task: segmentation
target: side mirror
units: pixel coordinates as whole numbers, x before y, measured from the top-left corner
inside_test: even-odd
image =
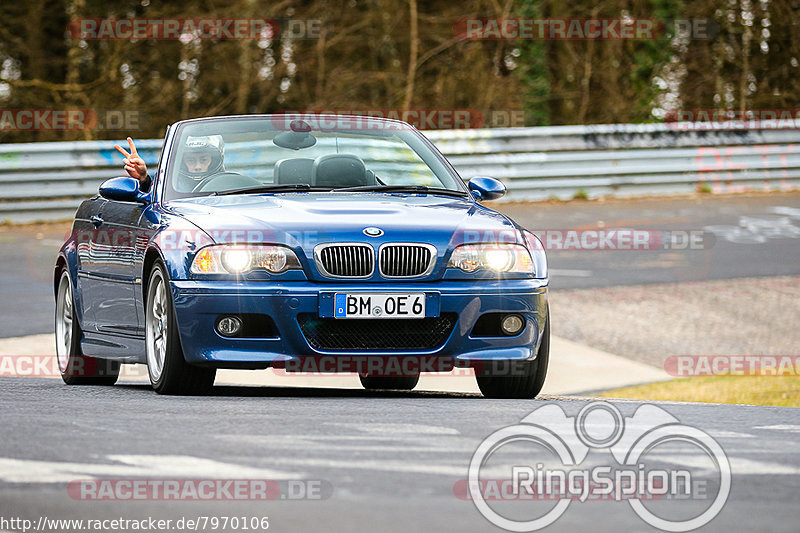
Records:
[[[150,194],[142,192],[139,187],[139,181],[131,177],[117,177],[104,181],[99,188],[99,192],[102,197],[111,200],[129,202],[136,202],[144,204],[150,203],[151,199]]]
[[[488,177],[474,177],[468,181],[468,187],[477,200],[494,200],[500,198],[506,194],[506,188],[502,182],[494,178]]]

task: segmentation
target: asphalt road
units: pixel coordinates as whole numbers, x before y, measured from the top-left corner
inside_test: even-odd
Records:
[[[556,290],[582,288],[800,274],[800,193],[748,196],[676,198],[533,204],[511,204],[500,209],[545,240],[551,270],[551,287]],[[568,229],[583,231],[621,229],[645,231],[655,245],[661,237],[667,244],[657,249],[597,249],[592,238],[587,239],[588,247],[569,245]],[[685,237],[695,235],[695,244],[687,244]],[[553,235],[552,246],[547,246],[547,235]]]
[[[123,384],[111,388],[66,386],[56,379],[0,378],[0,532],[22,530],[24,518],[41,531],[78,530],[77,525],[47,523],[55,519],[138,519],[173,520],[169,530],[244,531],[241,521],[268,517],[270,531],[498,531],[463,494],[471,458],[485,437],[530,415],[573,447],[578,440],[572,422],[559,426],[560,412],[575,417],[593,398],[547,397],[529,401],[487,400],[474,395],[445,393],[376,393],[356,390],[217,386],[211,396],[199,398],[160,397],[143,385]],[[501,209],[529,228],[567,237],[566,231],[630,228],[658,233],[666,231],[704,232],[702,249],[615,250],[577,249],[549,251],[553,289],[800,274],[800,194],[779,194],[766,196],[502,205]],[[797,531],[797,494],[800,489],[800,409],[692,404],[657,404],[678,421],[716,439],[731,465],[731,491],[720,513],[703,529],[712,531]],[[52,331],[51,267],[66,227],[4,228],[0,232],[0,300],[0,337]],[[270,501],[86,500],[74,488],[102,480],[112,484],[188,480],[270,480],[277,489]],[[673,520],[707,507],[715,492],[714,466],[700,449],[667,447],[646,457],[652,467],[689,470],[707,483],[688,500],[662,499],[644,506]],[[655,531],[623,501],[573,501],[547,531]],[[511,465],[555,465],[545,449],[513,445],[488,459],[484,479],[508,479]],[[489,507],[513,519],[530,519],[543,515],[553,502],[491,502]],[[579,461],[578,467],[621,467],[602,445]],[[614,430],[611,421],[599,418],[585,427],[596,436]],[[644,404],[633,401],[611,402],[627,418]],[[625,428],[649,428],[653,415],[626,422]],[[224,517],[239,517],[239,527],[220,527]],[[178,527],[179,519],[205,521],[202,525]],[[295,500],[302,488],[312,494]]]
[[[561,408],[574,417],[588,399],[556,397],[527,401],[487,400],[469,395],[425,393],[374,393],[346,390],[217,387],[211,397],[196,398],[160,397],[143,386],[121,385],[112,388],[66,387],[58,379],[0,379],[0,411],[3,428],[0,443],[0,518],[51,519],[169,519],[228,516],[269,517],[269,531],[500,531],[479,513],[472,502],[455,497],[454,487],[467,478],[470,459],[481,441],[495,430],[516,423],[539,407]],[[731,493],[719,514],[703,531],[798,531],[797,495],[800,490],[800,409],[690,404],[660,404],[680,422],[706,432],[718,442],[732,465]],[[92,478],[116,480],[257,478],[277,480],[283,496],[292,480],[313,480],[320,488],[315,499],[223,502],[169,501],[86,501],[68,492],[69,481]],[[547,531],[651,531],[626,502],[597,501],[585,504],[575,500]],[[706,456],[696,449],[654,457],[673,467],[695,468]],[[493,464],[540,461],[542,448],[530,448],[502,456]],[[607,450],[598,450],[584,464],[614,464]],[[502,503],[516,513],[534,512],[534,504],[519,501]],[[660,512],[688,509],[694,502],[663,501]],[[642,403],[633,401],[612,402],[628,418]],[[539,420],[556,428],[556,417],[551,413]]]
[[[542,234],[554,237],[548,255],[553,290],[625,285],[800,274],[800,193],[774,193],[768,195],[655,199],[525,204],[499,204],[495,206],[526,227]],[[12,337],[53,331],[52,267],[56,253],[68,230],[68,225],[41,227],[0,227],[0,298],[3,308],[0,318],[0,337]],[[670,231],[675,244],[656,249],[598,250],[595,235],[589,234],[588,247],[574,244],[568,232],[607,231],[621,229],[645,231],[655,240]],[[691,232],[699,236],[702,245],[694,249],[684,247],[682,239]],[[585,233],[574,233],[579,240]]]

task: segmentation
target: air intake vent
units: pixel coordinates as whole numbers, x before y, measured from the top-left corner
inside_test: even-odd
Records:
[[[396,278],[419,277],[430,273],[433,267],[436,256],[436,249],[432,245],[424,244],[416,244],[399,243],[395,244],[385,244],[380,248],[379,257],[380,272],[383,277],[390,278]]]
[[[321,244],[315,248],[315,261],[322,274],[328,277],[349,278],[366,278],[371,276],[374,270],[374,251],[371,245],[360,243]]]
[[[458,317],[457,313],[444,313],[440,316],[420,319],[350,319],[320,318],[314,313],[299,313],[298,320],[302,332],[312,348],[322,351],[341,351],[353,353],[390,350],[427,351],[437,349],[443,345],[451,334]]]

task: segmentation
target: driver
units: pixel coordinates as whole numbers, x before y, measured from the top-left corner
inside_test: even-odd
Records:
[[[208,177],[225,171],[224,166],[224,143],[220,135],[205,137],[189,137],[184,147],[182,162],[177,172],[178,178],[175,183],[175,189],[184,192],[194,190],[196,186]]]
[[[204,137],[189,137],[184,147],[181,165],[177,172],[176,189],[183,191],[191,191],[200,183],[208,177],[225,171],[224,166],[224,142],[219,135]],[[140,190],[147,193],[152,183],[152,178],[148,175],[145,162],[138,154],[133,140],[128,136],[129,152],[118,145],[113,146],[124,156],[124,168],[128,175],[140,181]]]

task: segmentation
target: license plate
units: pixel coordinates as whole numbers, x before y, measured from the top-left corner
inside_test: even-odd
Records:
[[[425,318],[425,293],[398,293],[386,294],[364,293],[336,293],[334,299],[334,317],[339,318]]]

